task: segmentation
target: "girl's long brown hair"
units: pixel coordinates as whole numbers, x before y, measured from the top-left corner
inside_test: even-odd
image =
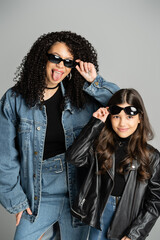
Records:
[[[108,103],[108,106],[120,104],[127,103],[135,107],[140,110],[139,116],[140,118],[140,122],[137,129],[131,136],[129,140],[128,147],[128,152],[127,156],[121,164],[119,170],[120,173],[125,173],[123,172],[129,170],[129,166],[131,166],[133,159],[137,160],[139,164],[138,173],[138,179],[142,181],[148,179],[150,176],[149,163],[150,165],[149,156],[151,149],[148,148],[147,141],[153,139],[153,134],[146,111],[143,101],[139,93],[135,89],[129,88],[131,89],[122,89],[116,92],[111,98]],[[105,126],[102,131],[98,139],[95,141],[96,151],[97,152],[100,165],[100,173],[104,173],[112,167],[112,156],[115,151],[116,147],[115,141],[116,143],[116,134],[112,128],[110,117],[108,117]]]

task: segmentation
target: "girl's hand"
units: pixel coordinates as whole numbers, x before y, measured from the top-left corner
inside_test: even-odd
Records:
[[[125,236],[120,240],[132,240],[126,236]]]
[[[17,213],[16,216],[16,226],[18,226],[20,222],[23,212],[22,210],[21,212]],[[31,212],[30,208],[27,208],[26,210],[29,215],[32,215],[32,210]]]
[[[80,64],[76,66],[76,68],[79,72],[86,80],[87,81],[91,83],[92,83],[97,76],[97,73],[95,67],[92,63],[88,62],[84,62],[78,59],[75,61],[79,63]]]
[[[93,113],[93,117],[94,117],[101,120],[101,121],[105,122],[109,114],[109,113],[107,109],[108,108],[100,108],[95,112]]]

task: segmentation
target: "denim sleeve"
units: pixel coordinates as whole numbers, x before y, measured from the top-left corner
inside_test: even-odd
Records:
[[[25,193],[24,193],[20,184],[20,177],[19,173],[20,169],[20,163],[18,155],[18,151],[17,151],[15,142],[16,136],[16,132],[15,119],[13,118],[13,114],[9,103],[6,98],[6,96],[5,96],[1,99],[0,104],[0,202],[7,211],[11,213],[17,213],[29,207],[27,199]]]
[[[85,82],[83,89],[84,91],[94,98],[104,106],[106,106],[109,100],[114,93],[120,89],[117,85],[111,82],[109,82],[105,80],[99,75],[97,75],[96,79],[90,84],[87,82]]]

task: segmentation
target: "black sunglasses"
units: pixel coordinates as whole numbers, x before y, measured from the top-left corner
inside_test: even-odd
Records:
[[[128,106],[124,108],[120,107],[116,105],[112,105],[111,107],[110,105],[108,110],[111,115],[115,115],[118,114],[123,110],[124,110],[124,112],[128,115],[134,116],[138,114],[139,113],[141,112],[135,107],[133,106]]]
[[[79,63],[75,62],[75,60],[66,59],[62,59],[62,58],[56,55],[47,53],[48,60],[53,63],[58,64],[62,61],[63,61],[64,65],[65,66],[69,68],[73,68]]]

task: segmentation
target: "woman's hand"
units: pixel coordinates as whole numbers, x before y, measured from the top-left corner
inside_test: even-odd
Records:
[[[97,76],[97,73],[95,67],[92,63],[88,62],[84,62],[80,60],[76,60],[77,63],[78,61],[79,65],[76,66],[76,68],[79,72],[86,80],[87,81],[91,83],[92,83]]]
[[[16,226],[18,226],[20,222],[23,212],[22,210],[21,212],[17,213],[16,216]],[[26,210],[29,215],[32,215],[32,210],[31,212],[30,208],[27,208]]]
[[[95,112],[93,113],[93,117],[97,118],[104,122],[105,122],[109,114],[108,110],[106,109],[108,108],[100,108]]]
[[[132,240],[126,236],[125,236],[120,240]]]

